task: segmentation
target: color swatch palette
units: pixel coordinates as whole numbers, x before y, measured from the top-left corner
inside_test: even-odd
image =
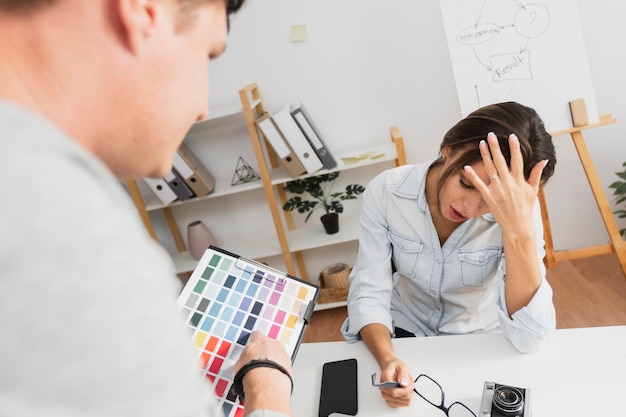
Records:
[[[192,331],[192,344],[197,353],[202,371],[211,383],[218,398],[225,417],[238,417],[243,415],[243,407],[232,392],[233,368],[252,331],[259,330],[271,338],[282,342],[293,360],[302,338],[304,330],[309,321],[319,293],[319,287],[253,261],[245,259],[216,247],[211,246],[204,254],[177,300]]]

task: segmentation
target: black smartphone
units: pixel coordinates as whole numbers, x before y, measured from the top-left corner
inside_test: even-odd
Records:
[[[332,413],[339,413],[349,415],[356,415],[358,410],[357,385],[357,360],[353,358],[332,362],[328,362],[323,365],[320,400],[319,411],[319,417],[327,417]]]

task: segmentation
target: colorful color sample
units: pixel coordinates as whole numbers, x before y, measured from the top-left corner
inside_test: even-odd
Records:
[[[178,303],[192,332],[191,341],[198,357],[199,365],[209,381],[219,399],[225,417],[238,417],[243,415],[243,407],[232,392],[233,368],[252,331],[259,330],[273,339],[281,341],[293,359],[311,315],[319,292],[318,287],[255,262],[237,256],[212,246],[205,253],[179,296]]]

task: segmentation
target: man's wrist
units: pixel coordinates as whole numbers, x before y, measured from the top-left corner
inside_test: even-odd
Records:
[[[281,372],[285,376],[281,378],[284,384],[288,379],[290,386],[289,396],[293,391],[293,379],[289,372],[281,365],[273,361],[266,359],[259,359],[250,361],[238,370],[234,378],[233,390],[239,397],[240,401],[244,401],[244,396],[247,387],[257,388],[257,384],[252,380],[260,380],[260,384],[274,386],[279,381],[274,381]],[[268,375],[264,379],[263,375]]]

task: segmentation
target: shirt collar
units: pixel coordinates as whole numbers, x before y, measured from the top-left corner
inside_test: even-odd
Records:
[[[428,209],[425,193],[426,176],[429,168],[435,160],[434,159],[427,162],[415,165],[413,167],[403,179],[394,192],[395,195],[402,198],[413,199],[417,200],[417,205],[420,210],[425,211]]]

